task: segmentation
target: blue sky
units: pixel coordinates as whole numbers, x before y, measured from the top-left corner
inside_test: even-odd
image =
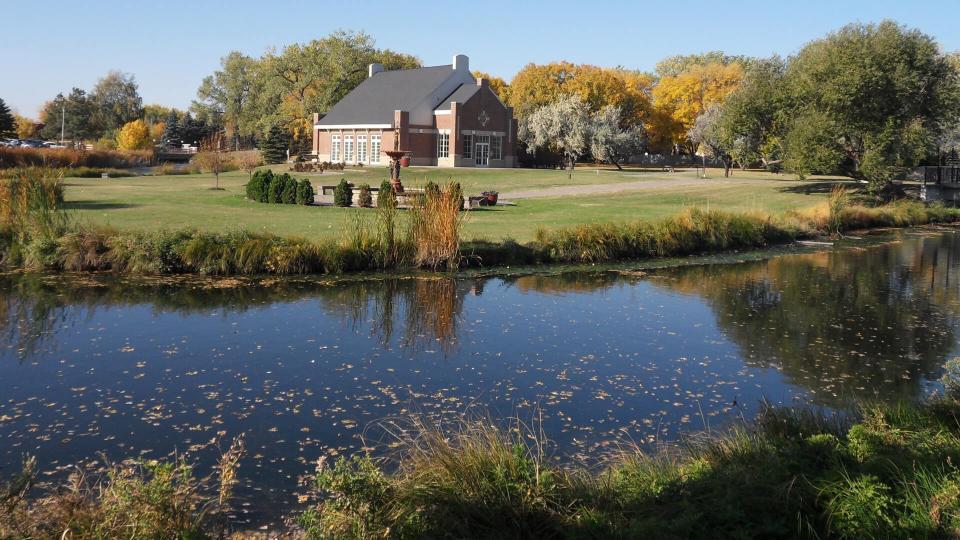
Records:
[[[427,65],[449,63],[454,53],[468,54],[473,68],[509,79],[527,62],[541,63],[558,60],[649,70],[664,56],[713,50],[756,56],[788,55],[807,42],[850,22],[876,22],[887,17],[935,36],[946,51],[960,50],[960,32],[956,31],[960,5],[956,0],[900,1],[678,1],[668,2],[555,0],[547,2],[486,0],[482,2],[404,1],[202,1],[47,1],[2,0],[0,97],[21,113],[34,116],[43,102],[74,86],[88,89],[111,68],[135,74],[144,102],[186,108],[202,78],[217,68],[221,56],[234,49],[256,56],[271,48],[321,37],[337,29],[363,30],[375,37],[378,46],[415,54]]]

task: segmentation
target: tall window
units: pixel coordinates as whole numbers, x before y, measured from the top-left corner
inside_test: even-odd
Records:
[[[499,160],[502,159],[502,136],[491,136],[491,143],[490,158]]]
[[[449,132],[439,132],[437,139],[437,158],[449,158]]]
[[[370,163],[380,163],[381,145],[381,135],[377,134],[375,135],[371,135],[371,148]]]
[[[353,146],[353,136],[344,136],[344,152],[343,161],[349,163],[354,163]]]
[[[473,135],[463,135],[463,146],[462,157],[468,159],[473,157]]]
[[[335,163],[340,161],[340,134],[332,134],[331,137],[331,146],[330,161]]]
[[[367,135],[357,135],[357,163],[367,163]]]

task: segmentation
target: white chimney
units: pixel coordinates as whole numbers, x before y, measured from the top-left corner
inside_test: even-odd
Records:
[[[379,63],[373,63],[369,65],[368,72],[368,78],[373,76],[375,74],[384,71],[383,65]]]
[[[453,69],[457,71],[463,70],[464,71],[469,71],[469,59],[466,55],[460,54],[453,57]]]

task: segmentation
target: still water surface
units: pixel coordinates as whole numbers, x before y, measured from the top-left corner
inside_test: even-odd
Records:
[[[216,453],[204,445],[244,433],[248,454],[241,469],[245,513],[256,523],[263,509],[287,508],[295,502],[298,482],[320,455],[350,454],[364,447],[382,449],[375,422],[414,413],[440,417],[480,411],[496,419],[536,417],[554,442],[556,459],[588,459],[613,441],[651,442],[724,425],[755,413],[763,400],[779,404],[810,404],[842,411],[857,399],[915,400],[934,389],[944,361],[958,354],[960,312],[960,233],[905,232],[880,245],[865,242],[825,251],[788,254],[751,262],[703,264],[641,272],[619,269],[507,277],[373,280],[331,284],[314,281],[273,281],[252,286],[249,281],[137,281],[69,276],[6,277],[0,281],[0,472],[7,475],[26,453],[35,454],[46,471],[101,455],[112,459],[185,453],[205,467]]]

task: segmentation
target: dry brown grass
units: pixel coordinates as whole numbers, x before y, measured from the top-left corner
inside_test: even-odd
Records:
[[[437,270],[442,268],[455,269],[460,266],[460,237],[463,221],[461,210],[462,198],[452,183],[435,193],[428,190],[424,196],[416,199],[410,212],[410,233],[414,246],[414,264],[419,267]]]
[[[149,150],[129,151],[105,150],[95,150],[91,151],[70,149],[24,148],[0,148],[0,169],[19,167],[39,167],[70,168],[83,166],[87,167],[110,168],[129,168],[147,166],[153,161],[153,152]]]
[[[65,481],[56,485],[37,484],[36,461],[29,458],[25,461],[22,472],[0,488],[0,538],[59,538],[82,539],[127,538],[209,538],[225,533],[237,468],[244,451],[242,439],[237,438],[220,457],[216,475],[200,479],[194,474],[192,466],[183,458],[175,458],[170,461],[130,460],[98,466],[93,463],[77,466]],[[31,497],[31,490],[40,492]]]

